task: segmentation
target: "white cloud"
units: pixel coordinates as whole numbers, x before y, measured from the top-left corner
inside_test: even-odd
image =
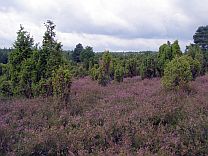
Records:
[[[151,50],[157,51],[160,45],[167,42],[167,40],[168,40],[172,42],[176,39],[171,38],[165,39],[156,39],[138,38],[128,39],[115,37],[113,36],[102,35],[88,34],[67,33],[62,33],[60,31],[57,35],[60,40],[62,41],[63,45],[68,45],[64,47],[67,49],[68,48],[72,49],[78,42],[83,43],[83,45],[93,46],[96,51],[103,51],[107,49],[111,51],[137,51],[138,49],[142,51]],[[179,43],[184,50],[185,46],[192,42],[190,41],[192,40],[181,40]],[[102,49],[99,48],[102,47]]]
[[[0,2],[0,44],[0,48],[11,44],[15,39],[18,28],[21,23],[34,37],[37,42],[41,42],[44,31],[44,27],[43,23],[48,19],[53,20],[57,26],[57,34],[58,40],[64,44],[64,47],[71,48],[80,42],[86,45],[93,46],[95,50],[103,51],[105,48],[113,50],[158,50],[159,45],[169,40],[173,40],[178,39],[183,47],[190,42],[197,27],[201,25],[207,25],[208,4],[208,0],[201,0],[200,2],[196,0],[185,1],[177,0],[127,0],[113,0],[109,1],[103,0],[59,0],[55,1],[47,0],[34,0],[36,1],[21,0],[17,1],[13,0],[9,0]]]

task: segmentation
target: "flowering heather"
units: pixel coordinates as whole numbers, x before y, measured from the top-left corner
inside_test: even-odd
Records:
[[[208,75],[197,78],[196,81],[191,82],[189,91],[180,90],[176,91],[167,91],[162,88],[159,78],[141,80],[140,77],[127,78],[121,83],[113,82],[106,87],[102,87],[88,77],[83,78],[73,81],[71,91],[71,100],[67,107],[57,99],[51,98],[19,99],[4,99],[0,100],[0,155],[99,155],[208,155]]]

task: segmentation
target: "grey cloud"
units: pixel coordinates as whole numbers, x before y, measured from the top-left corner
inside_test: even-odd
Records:
[[[192,37],[198,26],[202,25],[206,25],[206,20],[208,12],[208,6],[206,0],[199,1],[193,0],[188,1],[174,0],[154,0],[156,1],[148,0],[144,1],[138,0],[129,0],[128,2],[124,0],[113,0],[110,2],[102,0],[69,0],[71,1],[63,0],[56,1],[44,0],[29,1],[25,0],[9,0],[1,2],[0,15],[5,13],[7,8],[13,8],[13,13],[17,13],[20,18],[15,21],[19,23],[12,23],[18,25],[21,23],[25,25],[26,29],[29,27],[36,27],[35,30],[39,28],[44,29],[43,23],[48,19],[53,20],[57,26],[57,32],[68,34],[74,33],[80,36],[80,34],[97,35],[103,35],[129,41],[139,39],[150,39],[161,40],[176,39],[186,41],[192,40]],[[116,49],[122,48],[127,49],[130,45],[123,47],[115,43],[110,46]],[[135,48],[140,48],[140,47],[135,44]],[[103,42],[101,38],[99,42]],[[70,47],[70,45],[66,45],[66,47]],[[102,48],[105,46],[101,44]],[[9,18],[8,20],[14,21]],[[1,11],[3,7],[5,9]],[[91,39],[89,38],[89,44]]]
[[[151,15],[143,15],[147,17],[139,17],[138,15],[137,21],[130,20],[124,16],[118,15],[122,19],[126,21],[129,25],[133,25],[133,29],[123,26],[118,23],[112,21],[111,23],[107,25],[103,24],[99,25],[99,23],[94,23],[88,12],[87,12],[80,7],[80,10],[77,10],[72,7],[68,6],[69,7],[63,7],[60,11],[54,12],[54,19],[57,20],[57,24],[60,31],[68,33],[76,32],[78,33],[99,34],[106,35],[115,36],[123,38],[171,38],[186,39],[190,39],[195,31],[196,27],[202,23],[203,21],[195,23],[196,17],[191,16],[186,10],[187,10],[186,6],[180,6],[180,4],[174,3],[176,8],[178,8],[180,12],[180,15],[177,11],[172,13],[168,14],[168,16],[160,17],[155,17]],[[131,12],[133,17],[135,14],[139,14],[139,12]],[[198,8],[199,11],[204,9],[202,8]],[[184,20],[189,20],[186,24]],[[152,12],[153,15],[156,12]],[[158,28],[157,25],[161,25]]]

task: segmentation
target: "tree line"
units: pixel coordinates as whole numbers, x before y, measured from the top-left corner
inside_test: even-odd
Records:
[[[129,77],[139,76],[143,79],[147,78],[160,77],[165,88],[178,88],[176,87],[187,85],[190,80],[195,80],[197,76],[204,75],[208,68],[208,38],[207,34],[208,30],[208,26],[199,27],[193,37],[195,44],[191,44],[187,46],[184,54],[181,50],[177,39],[172,43],[168,41],[159,47],[158,53],[149,51],[145,52],[125,53],[114,53],[107,51],[100,53],[96,53],[93,51],[93,47],[88,46],[84,47],[81,43],[77,44],[74,50],[70,51],[64,51],[62,48],[62,44],[55,39],[55,24],[49,20],[45,23],[46,30],[44,34],[41,47],[34,43],[34,41],[29,32],[25,31],[24,27],[20,25],[20,29],[17,33],[17,37],[13,45],[12,49],[5,50],[7,49],[0,50],[0,94],[3,96],[23,96],[30,98],[37,96],[58,96],[65,100],[66,102],[69,101],[70,87],[72,79],[86,76],[90,76],[94,80],[98,81],[100,85],[105,86],[113,81],[122,82],[124,78]]]

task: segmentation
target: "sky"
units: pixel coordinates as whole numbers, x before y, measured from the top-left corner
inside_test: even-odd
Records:
[[[11,47],[16,38],[16,33],[19,29],[21,23],[25,28],[34,38],[35,42],[41,44],[43,35],[45,31],[44,22],[51,20],[56,24],[56,39],[63,44],[63,48],[69,50],[74,49],[77,43],[81,43],[85,46],[92,46],[95,51],[102,51],[106,50],[115,51],[143,51],[148,50],[157,51],[160,45],[167,42],[167,40],[172,42],[177,39],[179,42],[182,50],[184,50],[186,45],[188,45],[193,42],[193,35],[198,27],[201,26],[208,25],[208,0],[153,0],[0,0],[0,47]]]

